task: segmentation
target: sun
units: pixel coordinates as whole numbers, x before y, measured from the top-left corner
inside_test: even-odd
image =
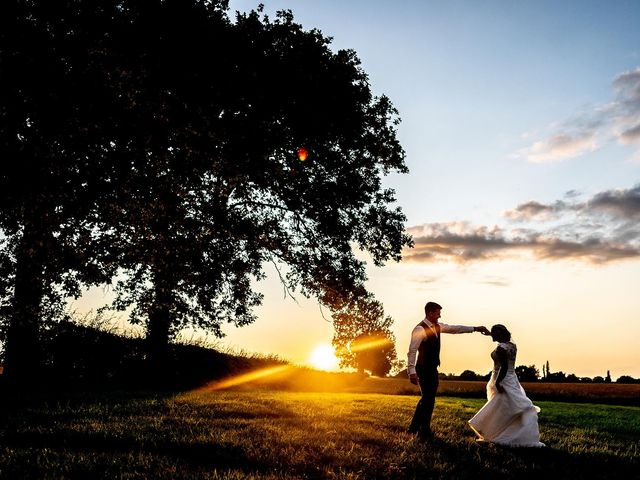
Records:
[[[325,344],[317,346],[312,352],[309,361],[312,366],[320,370],[337,370],[339,361],[335,355],[333,348]]]

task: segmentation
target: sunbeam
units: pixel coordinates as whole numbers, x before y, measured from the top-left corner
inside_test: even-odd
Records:
[[[262,379],[278,374],[283,373],[292,368],[290,365],[279,365],[281,366],[270,367],[252,371],[247,373],[226,378],[219,381],[212,382],[201,388],[199,391],[211,391],[224,389]]]

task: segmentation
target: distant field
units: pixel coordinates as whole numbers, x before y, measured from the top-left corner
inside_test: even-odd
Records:
[[[273,390],[358,393],[376,393],[396,395],[418,395],[418,388],[403,378],[383,378],[359,376],[355,374],[321,372],[313,370],[287,366],[275,367],[275,372],[265,368],[267,374],[252,379],[247,383],[240,382],[232,387],[240,390],[244,389],[267,388]],[[523,383],[524,389],[532,400],[545,400],[599,403],[640,406],[640,384],[582,384],[560,383]],[[486,382],[441,380],[438,392],[442,395],[476,398],[486,398]],[[224,382],[213,382],[212,385],[224,385]]]
[[[174,395],[129,394],[71,395],[56,398],[26,399],[0,411],[0,477],[21,479],[38,478],[179,479],[199,478],[220,479],[392,479],[413,478],[472,479],[637,478],[640,467],[640,407],[563,403],[539,401],[541,438],[549,447],[542,449],[510,449],[476,443],[466,422],[483,405],[483,399],[438,397],[434,419],[435,442],[424,445],[405,432],[417,399],[408,395],[230,390],[213,390]]]
[[[640,406],[640,384],[608,384],[550,383],[526,382],[522,384],[529,397],[535,400],[559,400],[600,403],[608,403]],[[404,379],[369,378],[364,380],[350,391],[372,392],[394,394],[417,394],[417,388]],[[485,398],[486,394],[486,382],[441,380],[438,393],[442,395]]]

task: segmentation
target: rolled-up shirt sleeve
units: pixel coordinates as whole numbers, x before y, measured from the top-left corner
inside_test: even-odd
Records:
[[[466,333],[470,333],[474,332],[474,326],[454,325],[449,325],[440,323],[440,329],[442,333],[455,334]]]
[[[416,373],[416,358],[419,347],[422,341],[426,338],[426,334],[425,330],[422,326],[418,325],[412,331],[407,360],[408,374],[411,375]]]

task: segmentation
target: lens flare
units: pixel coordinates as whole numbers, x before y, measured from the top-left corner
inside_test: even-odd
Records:
[[[307,149],[303,147],[299,147],[297,151],[298,159],[301,161],[305,161],[308,157],[309,153]]]
[[[381,338],[379,339],[374,339],[367,341],[356,342],[358,343],[350,345],[350,349],[353,353],[376,348],[384,347],[392,343],[386,338]]]
[[[219,390],[263,379],[278,374],[283,373],[292,368],[290,365],[281,365],[257,370],[231,377],[218,381],[210,383],[200,390],[203,391]]]

